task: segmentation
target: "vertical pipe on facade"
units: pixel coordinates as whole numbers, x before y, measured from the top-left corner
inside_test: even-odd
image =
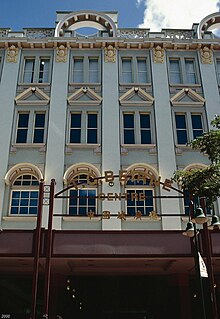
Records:
[[[210,234],[208,230],[207,223],[204,223],[203,225],[204,235],[204,239],[206,255],[207,261],[208,275],[210,294],[212,311],[212,318],[214,319],[218,319],[217,301],[216,298],[214,283],[214,275],[212,263],[212,250]],[[206,205],[205,198],[204,197],[200,198],[200,203],[204,213],[205,213],[206,216]]]
[[[52,239],[53,231],[52,233],[53,218],[54,198],[55,183],[55,179],[52,179],[51,182],[50,187],[49,208],[48,226],[47,235],[47,241],[46,260],[45,275],[44,296],[44,307],[43,311],[46,318],[48,318],[49,306],[50,287],[51,271],[51,264],[52,244]]]
[[[34,245],[33,243],[34,249],[34,263],[33,268],[32,289],[32,296],[31,315],[31,319],[36,319],[36,315],[37,297],[38,280],[39,270],[39,261],[40,253],[41,233],[42,214],[43,202],[44,186],[44,182],[45,181],[41,180],[39,186],[38,208],[37,221],[36,230],[35,228],[34,237]]]

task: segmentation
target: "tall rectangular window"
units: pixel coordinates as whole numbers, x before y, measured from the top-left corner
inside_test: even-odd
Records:
[[[135,142],[135,136],[134,119],[134,114],[123,113],[124,132],[124,144],[134,144]]]
[[[193,139],[195,139],[197,137],[201,136],[203,134],[203,130],[201,114],[191,114],[192,127],[193,135]]]
[[[79,83],[83,83],[84,81],[83,76],[84,72],[83,71],[83,58],[74,58],[73,67],[73,82]]]
[[[98,75],[98,58],[89,58],[89,82],[92,83],[97,83],[99,82]]]
[[[27,58],[26,60],[25,58],[24,71],[23,78],[23,82],[28,83],[33,83],[34,81],[34,76],[35,62],[35,58]]]
[[[123,58],[122,61],[122,79],[123,83],[131,83],[133,82],[132,77],[132,62],[131,58]]]
[[[45,113],[36,113],[35,116],[34,130],[33,139],[33,143],[42,143],[44,142],[44,138],[45,122]]]
[[[27,143],[28,131],[29,117],[29,113],[19,113],[18,116],[18,120],[16,136],[16,143]]]
[[[137,82],[142,83],[147,83],[147,66],[146,59],[138,58],[137,61]]]
[[[186,83],[193,84],[197,83],[196,79],[195,64],[194,60],[192,59],[185,59],[185,63],[186,77]]]
[[[151,144],[151,132],[150,119],[150,115],[148,114],[142,114],[141,112],[140,117],[140,126],[141,140],[141,144]]]
[[[187,137],[187,132],[186,119],[185,114],[175,114],[176,127],[177,139],[177,144],[186,144],[188,140]]]
[[[88,113],[87,116],[87,143],[92,143],[96,144],[97,142],[97,114],[92,113]]]
[[[170,83],[178,84],[181,83],[181,77],[180,64],[180,60],[178,59],[170,59],[170,71],[169,69],[170,73]]]
[[[127,189],[126,193],[127,193],[128,198],[127,203],[127,214],[130,216],[134,216],[138,213],[136,212],[141,212],[141,215],[149,215],[150,212],[154,210],[153,193],[153,189]],[[141,200],[140,199],[141,197],[145,199]]]
[[[81,141],[81,113],[72,113],[71,115],[70,132],[70,143],[80,143]]]
[[[28,56],[24,58],[24,64],[23,73],[21,79],[22,83],[49,83],[50,81],[50,57],[42,57],[38,55],[34,56]]]

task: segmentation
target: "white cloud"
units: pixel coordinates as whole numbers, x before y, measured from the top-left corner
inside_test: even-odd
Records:
[[[143,22],[139,27],[144,28],[149,28],[153,31],[161,31],[162,28],[176,28],[191,29],[193,23],[198,23],[204,18],[208,15],[215,12],[219,10],[216,4],[220,2],[216,0],[136,0],[137,5],[140,5],[143,1],[145,4],[145,9],[144,13]]]

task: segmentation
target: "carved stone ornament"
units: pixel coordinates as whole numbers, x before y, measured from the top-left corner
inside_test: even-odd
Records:
[[[212,50],[206,46],[204,47],[200,50],[201,58],[201,62],[205,64],[212,64],[213,61],[212,56]]]
[[[159,45],[157,46],[153,49],[153,59],[154,63],[164,63],[164,49],[160,46]]]
[[[16,63],[18,58],[18,48],[13,45],[11,45],[7,50],[7,62],[12,62]]]
[[[56,62],[66,62],[67,60],[67,47],[63,46],[65,45],[60,45],[60,46],[56,48]]]
[[[115,62],[116,60],[116,48],[115,48],[111,45],[107,46],[109,47],[105,47],[105,62]]]

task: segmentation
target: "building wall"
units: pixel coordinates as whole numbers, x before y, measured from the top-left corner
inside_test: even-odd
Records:
[[[23,174],[32,175],[37,179],[44,178],[46,186],[50,184],[50,180],[56,178],[56,193],[65,187],[77,173],[85,174],[87,167],[96,177],[104,176],[106,171],[111,171],[117,176],[121,170],[145,169],[156,181],[161,177],[161,182],[171,179],[173,172],[177,169],[209,164],[207,156],[194,151],[184,144],[178,142],[175,114],[181,116],[186,115],[186,128],[180,127],[178,133],[187,134],[189,142],[193,137],[193,133],[202,129],[193,124],[191,114],[201,117],[203,131],[207,130],[214,115],[219,113],[219,40],[210,35],[206,40],[197,38],[194,30],[189,30],[187,35],[170,37],[166,30],[156,34],[146,32],[144,36],[137,30],[129,31],[117,29],[116,15],[112,13],[106,16],[106,30],[101,26],[97,37],[78,37],[74,28],[65,28],[63,14],[58,16],[60,22],[55,31],[55,37],[51,37],[52,28],[42,38],[36,32],[31,41],[30,34],[23,32],[20,37],[13,38],[13,32],[5,35],[0,41],[1,70],[0,103],[1,113],[5,115],[0,117],[0,160],[0,201],[1,227],[7,229],[15,228],[28,229],[36,228],[36,214],[26,214],[10,213],[12,190],[28,189],[28,185],[13,185],[15,179]],[[184,213],[184,209],[182,199],[176,198],[168,199],[154,198],[152,210],[157,216],[148,213],[137,214],[138,205],[133,216],[126,215],[128,201],[111,199],[97,200],[97,210],[95,215],[68,215],[68,198],[54,200],[54,214],[63,216],[54,216],[54,228],[59,229],[119,230],[142,229],[157,230],[180,229],[184,227],[189,217],[167,216],[161,217],[157,215]],[[106,194],[125,193],[126,187],[116,177],[112,183],[100,180],[97,192]],[[138,191],[142,189],[153,190],[153,195],[174,196],[179,194],[164,185],[143,188],[140,184],[133,187]],[[38,143],[33,141],[34,127],[41,140],[39,131],[43,126],[37,126],[36,114],[45,114],[44,139]],[[146,133],[149,129],[145,121],[141,128],[140,117],[144,121],[148,115],[150,119],[151,142],[141,141],[141,130]],[[16,141],[18,129],[27,129],[28,134],[25,142],[20,143]],[[126,116],[128,122],[127,133],[134,136],[135,142],[125,141],[123,124]],[[18,116],[29,113],[29,128],[19,125]],[[69,138],[71,124],[76,139],[80,130],[81,142],[72,142]],[[43,208],[43,226],[47,228],[48,205]],[[96,128],[98,132],[94,142],[88,142],[88,135]],[[81,125],[71,123],[71,113],[73,119],[81,114]],[[134,121],[134,130],[130,121],[131,117]],[[98,124],[94,125],[94,113]],[[132,39],[132,33],[138,35]],[[104,23],[100,17],[99,23]]]

